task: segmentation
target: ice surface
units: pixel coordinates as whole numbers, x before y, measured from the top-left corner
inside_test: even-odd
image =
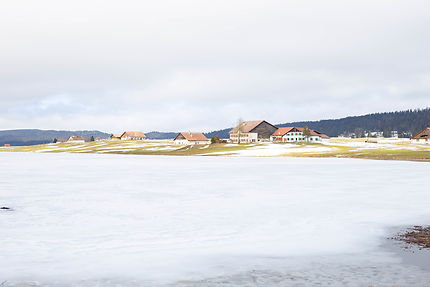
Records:
[[[378,246],[387,235],[388,227],[400,225],[427,224],[430,218],[430,195],[426,187],[430,168],[429,163],[345,159],[190,157],[78,154],[1,153],[0,158],[3,164],[0,176],[0,205],[12,207],[14,212],[0,212],[0,282],[35,281],[53,283],[81,282],[75,286],[102,282],[100,286],[136,286],[136,281],[147,285],[168,284],[190,286],[239,286],[257,284],[264,286],[362,286],[382,284],[423,284],[430,281],[430,275],[412,266],[404,266],[391,254],[378,251]]]

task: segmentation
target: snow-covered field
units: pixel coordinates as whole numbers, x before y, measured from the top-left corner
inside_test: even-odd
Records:
[[[430,282],[430,273],[413,266],[406,265],[394,254],[380,248],[393,226],[428,224],[430,219],[430,194],[427,189],[430,163],[381,161],[346,159],[214,157],[194,157],[79,154],[2,153],[0,158],[3,163],[0,175],[0,206],[12,207],[13,211],[0,211],[0,285],[11,286],[18,282],[37,282],[44,286],[340,286],[423,286]]]

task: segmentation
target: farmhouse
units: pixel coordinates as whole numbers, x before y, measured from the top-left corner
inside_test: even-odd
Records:
[[[430,128],[427,128],[425,129],[410,139],[417,141],[415,142],[424,143],[430,143]]]
[[[303,134],[304,127],[281,127],[273,133],[270,137],[271,141],[286,142],[302,142],[306,141],[306,137]],[[326,139],[330,138],[326,135],[315,130],[310,130],[310,135],[308,139],[309,142],[321,142]]]
[[[269,140],[271,135],[279,128],[269,123],[264,120],[259,120],[257,121],[246,121],[242,122],[234,128],[229,132],[230,136],[230,141],[236,143],[240,142],[241,143],[251,143],[260,141],[265,140]]]
[[[136,131],[127,131],[122,134],[121,133],[120,139],[123,140],[142,140],[146,139],[146,137],[142,132]]]
[[[201,133],[181,132],[174,138],[174,143],[176,144],[185,145],[204,144],[210,144],[210,140],[205,136]]]
[[[59,140],[58,138],[56,142],[59,143],[64,143],[68,141],[67,139],[61,138]]]
[[[84,143],[85,141],[83,137],[79,136],[70,136],[67,141],[67,142],[80,143]]]
[[[113,140],[121,140],[121,134],[111,134],[110,139]]]

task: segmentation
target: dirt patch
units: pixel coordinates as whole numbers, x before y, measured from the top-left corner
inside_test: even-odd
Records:
[[[405,247],[403,248],[407,249],[413,247],[417,247],[420,249],[430,249],[430,226],[413,226],[415,227],[409,229],[404,232],[400,233],[396,236],[392,238],[403,242],[406,243]]]

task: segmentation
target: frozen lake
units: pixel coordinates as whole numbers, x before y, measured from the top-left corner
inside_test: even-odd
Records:
[[[187,157],[78,154],[1,153],[0,206],[12,207],[14,211],[0,211],[0,285],[11,286],[18,282],[36,282],[43,286],[155,286],[287,286],[421,286],[430,283],[430,273],[416,266],[405,264],[395,254],[380,248],[394,226],[428,224],[430,220],[429,163],[346,159]]]

